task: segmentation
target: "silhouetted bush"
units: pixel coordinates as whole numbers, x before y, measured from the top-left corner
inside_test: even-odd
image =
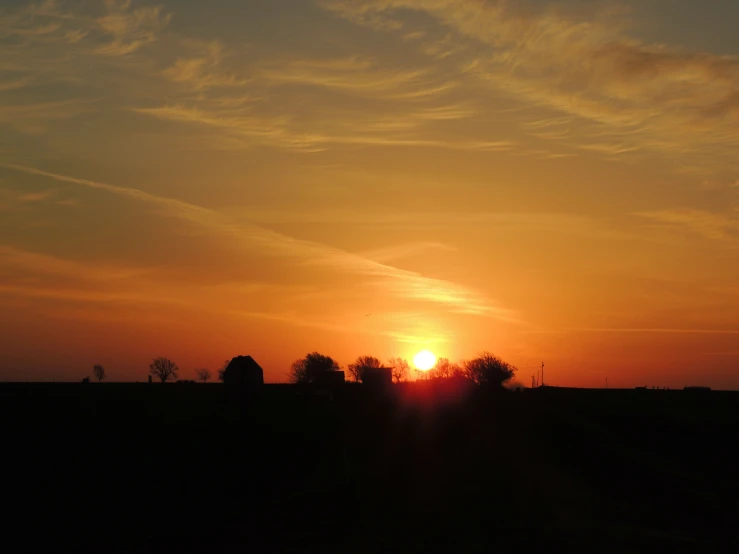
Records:
[[[465,362],[464,369],[466,376],[475,383],[481,386],[493,388],[502,388],[502,385],[514,376],[516,368],[498,357],[487,352],[483,352],[477,358]]]
[[[340,367],[338,363],[328,356],[323,355],[317,352],[313,352],[306,355],[304,358],[297,360],[292,364],[289,377],[290,383],[301,384],[308,384],[316,382],[319,378],[320,374],[331,371],[339,371]]]

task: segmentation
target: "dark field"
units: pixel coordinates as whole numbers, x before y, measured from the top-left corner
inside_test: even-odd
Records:
[[[261,397],[240,405],[221,384],[10,384],[0,385],[3,438],[2,552],[188,553],[255,552],[515,552],[735,552],[739,506],[739,393],[547,389],[433,402],[428,392],[411,386],[395,388],[392,397],[376,398],[360,387],[348,386],[331,401],[291,386],[267,385]]]

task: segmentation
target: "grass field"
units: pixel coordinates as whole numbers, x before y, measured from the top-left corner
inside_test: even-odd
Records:
[[[449,396],[444,402],[416,386],[396,387],[390,396],[378,397],[357,386],[347,386],[330,400],[287,385],[266,385],[260,397],[240,404],[222,384],[0,384],[5,478],[4,552],[189,553],[254,552],[483,552],[548,551],[575,552],[729,552],[739,545],[733,532],[739,513],[739,393],[711,392],[544,389],[494,395]]]

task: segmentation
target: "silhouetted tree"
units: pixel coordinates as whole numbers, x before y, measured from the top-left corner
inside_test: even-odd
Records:
[[[433,378],[440,378],[445,379],[464,375],[464,370],[458,364],[450,362],[448,358],[438,358],[438,359],[434,367],[430,371],[430,376]]]
[[[502,388],[503,383],[511,379],[514,375],[516,368],[498,357],[487,352],[483,352],[475,359],[465,362],[464,367],[465,373],[468,378],[477,384],[488,387]]]
[[[166,357],[158,357],[153,360],[149,367],[150,369],[150,374],[160,379],[162,383],[166,382],[170,377],[176,380],[179,369],[177,365]]]
[[[356,359],[355,363],[348,366],[348,370],[351,376],[354,378],[355,382],[359,382],[363,381],[364,372],[368,369],[383,367],[381,361],[377,358],[370,356],[361,356]]]
[[[402,358],[391,358],[389,361],[390,367],[392,367],[392,375],[396,383],[403,381],[408,380],[410,373],[410,367],[408,361]]]
[[[467,376],[464,367],[461,365],[453,362],[452,367],[452,377],[455,378],[467,378]]]
[[[103,380],[107,377],[103,366],[99,364],[94,364],[92,372],[94,376],[98,381],[99,382]]]
[[[339,364],[330,357],[321,354],[317,352],[313,352],[306,355],[304,358],[297,360],[292,364],[289,377],[291,383],[302,384],[313,383],[321,373],[340,370]]]
[[[196,374],[199,380],[203,381],[203,383],[207,383],[207,382],[211,377],[212,375],[209,369],[203,368],[202,369],[198,369],[196,370]]]

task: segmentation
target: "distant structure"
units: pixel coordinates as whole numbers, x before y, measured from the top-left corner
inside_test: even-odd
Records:
[[[345,373],[342,371],[324,371],[317,374],[313,383],[319,387],[328,388],[333,388],[342,386],[345,382]]]
[[[545,386],[544,381],[544,363],[542,360],[541,367],[541,379],[540,386]]]
[[[363,369],[362,380],[363,384],[368,387],[380,389],[386,389],[392,387],[392,368],[388,367],[382,367],[376,368],[368,367]]]
[[[263,370],[259,364],[249,355],[233,357],[224,371],[223,378],[224,384],[228,386],[257,387],[261,387],[264,383]]]

